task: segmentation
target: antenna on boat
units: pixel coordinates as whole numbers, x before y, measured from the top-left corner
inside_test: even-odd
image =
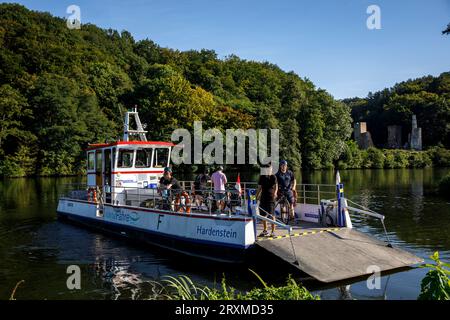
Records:
[[[136,104],[132,110],[133,111],[127,111],[125,114],[124,126],[124,130],[123,141],[129,141],[130,136],[133,135],[138,135],[141,141],[147,141],[146,135],[147,131],[145,131],[143,126],[140,120],[137,109],[137,108]],[[135,121],[137,128],[136,130],[132,129],[130,129],[130,116],[134,116]]]

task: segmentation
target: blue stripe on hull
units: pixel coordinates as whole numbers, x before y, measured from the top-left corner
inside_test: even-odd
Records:
[[[253,248],[253,246],[246,247],[232,244],[219,243],[210,241],[186,238],[152,231],[102,220],[96,219],[58,211],[58,216],[66,218],[72,221],[80,223],[88,227],[114,234],[129,239],[136,240],[188,255],[222,262],[244,262],[245,258],[248,254],[249,249]]]

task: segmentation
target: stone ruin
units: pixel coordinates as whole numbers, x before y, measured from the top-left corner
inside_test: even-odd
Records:
[[[367,126],[366,122],[356,122],[354,126],[354,137],[360,149],[366,149],[374,146],[371,136],[370,132],[367,131]]]
[[[417,119],[416,115],[412,115],[412,127],[411,132],[408,136],[408,140],[406,144],[402,145],[402,127],[398,125],[394,125],[388,126],[388,138],[387,142],[384,146],[391,149],[400,149],[402,148],[407,149],[418,150],[422,150],[422,130],[417,125]],[[360,149],[366,149],[374,146],[371,136],[370,132],[367,130],[367,126],[366,122],[357,122],[354,126],[354,138],[358,145]]]
[[[410,149],[417,150],[422,150],[422,133],[421,128],[417,128],[417,120],[416,115],[412,115],[412,128],[411,132],[408,137],[408,144]]]

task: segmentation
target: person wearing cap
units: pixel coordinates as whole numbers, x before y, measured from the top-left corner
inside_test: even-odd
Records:
[[[223,167],[219,166],[217,171],[215,172],[211,175],[211,179],[214,189],[214,197],[217,204],[217,208],[221,211],[224,210],[225,205],[225,201],[226,191],[225,186],[227,182],[227,180],[226,176],[223,172]]]
[[[275,176],[277,177],[278,190],[279,196],[284,195],[289,203],[291,208],[290,209],[290,219],[295,219],[294,211],[295,201],[294,197],[294,193],[296,186],[296,180],[294,175],[292,171],[288,169],[288,164],[286,160],[282,160],[280,163],[279,169]]]
[[[258,188],[256,196],[259,201],[260,215],[276,220],[275,213],[275,199],[278,189],[277,180],[276,176],[272,174],[272,168],[271,164],[262,166],[262,170],[263,169],[258,182]],[[268,235],[267,226],[266,220],[263,220],[263,230],[259,237],[263,237]],[[273,237],[275,232],[275,224],[271,223],[271,237]]]

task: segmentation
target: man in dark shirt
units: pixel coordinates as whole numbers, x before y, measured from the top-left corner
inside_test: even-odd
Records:
[[[160,186],[161,187],[159,187],[163,195],[164,197],[164,195],[168,196],[168,191],[166,190],[170,190],[176,193],[178,193],[181,191],[181,187],[178,181],[172,175],[172,170],[169,166],[164,169],[164,173],[159,182]]]
[[[292,171],[288,170],[287,161],[283,159],[280,163],[279,171],[276,174],[277,181],[280,195],[284,195],[289,203],[291,208],[290,209],[290,218],[293,219],[295,218],[294,213],[294,208],[295,202],[294,197],[294,193],[296,186],[296,180],[294,175]]]
[[[275,198],[277,191],[277,181],[276,177],[272,173],[272,168],[270,164],[262,168],[265,174],[261,174],[258,184],[258,188],[257,192],[256,197],[260,199],[260,205],[259,203],[260,213],[263,217],[268,215],[272,216],[273,220],[277,220],[274,213],[275,205]],[[258,236],[268,236],[267,226],[267,222],[263,219],[263,232]],[[272,229],[271,236],[274,236],[275,230],[275,224],[272,224]]]
[[[206,190],[207,192],[207,183],[211,181],[211,177],[209,176],[209,172],[207,168],[204,168],[204,169],[196,178],[194,182],[195,200],[198,209],[202,204],[204,199],[205,193]]]

